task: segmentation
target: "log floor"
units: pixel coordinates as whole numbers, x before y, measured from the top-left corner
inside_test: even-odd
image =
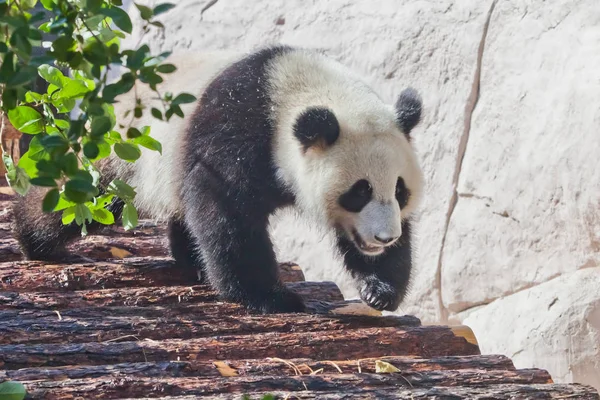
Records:
[[[306,299],[311,311],[305,314],[264,316],[250,313],[235,304],[221,302],[210,287],[190,284],[194,278],[175,268],[167,250],[164,227],[145,221],[133,233],[111,226],[100,234],[79,241],[69,246],[73,252],[95,260],[87,263],[55,264],[23,261],[10,231],[11,215],[10,207],[11,191],[4,186],[0,191],[0,382],[14,380],[25,384],[30,399],[243,399],[259,399],[268,394],[280,399],[600,399],[599,393],[589,386],[574,384],[555,384],[547,371],[540,369],[516,369],[509,357],[498,355],[481,355],[476,339],[468,327],[427,326],[412,316],[384,316],[358,301],[345,301],[338,287],[330,282],[306,282],[300,267],[292,263],[280,264],[284,281]]]

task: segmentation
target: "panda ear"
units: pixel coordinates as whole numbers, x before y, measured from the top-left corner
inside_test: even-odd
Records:
[[[325,148],[332,145],[338,139],[340,132],[340,128],[337,119],[331,110],[324,107],[310,107],[301,113],[296,120],[293,128],[295,137],[299,140],[305,151],[312,147],[316,147]]]
[[[422,99],[418,92],[414,89],[409,87],[402,92],[398,98],[395,105],[398,125],[405,135],[406,137],[410,139],[410,132],[420,121],[422,109]]]

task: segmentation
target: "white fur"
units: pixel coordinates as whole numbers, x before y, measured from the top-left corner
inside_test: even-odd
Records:
[[[408,141],[397,125],[393,106],[387,105],[355,74],[339,64],[320,55],[306,52],[295,52],[283,55],[272,61],[269,74],[270,92],[275,104],[272,117],[277,127],[274,148],[274,158],[281,181],[290,187],[296,195],[300,208],[317,220],[326,221],[329,226],[341,225],[349,235],[355,228],[363,240],[370,245],[378,245],[374,235],[397,237],[401,235],[401,221],[415,210],[420,200],[423,186],[423,177],[415,155]],[[334,145],[324,150],[319,149],[303,153],[299,143],[293,134],[293,125],[299,114],[309,106],[324,106],[329,108],[337,118],[341,129],[340,136]],[[345,192],[359,179],[367,179],[373,187],[373,201],[358,214],[348,212],[338,205],[338,197]],[[398,177],[402,177],[411,193],[409,203],[401,212],[394,195]]]

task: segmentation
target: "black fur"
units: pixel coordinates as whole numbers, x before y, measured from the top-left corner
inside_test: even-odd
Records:
[[[277,183],[272,157],[272,140],[274,128],[269,118],[270,100],[266,91],[266,66],[273,58],[290,50],[286,47],[275,47],[260,51],[230,66],[209,85],[201,99],[202,106],[196,110],[187,132],[186,147],[183,155],[185,168],[182,193],[184,222],[201,254],[208,279],[225,299],[242,303],[261,312],[298,312],[306,309],[300,296],[286,289],[278,277],[278,267],[268,231],[268,217],[279,207],[293,203],[294,196]]]
[[[64,248],[67,244],[81,235],[81,228],[74,222],[68,225],[62,223],[62,212],[44,213],[41,208],[43,198],[50,189],[36,186],[32,186],[26,196],[18,196],[13,205],[14,223],[12,227],[13,235],[17,240],[21,251],[26,260],[64,261],[81,261],[81,257],[67,254]],[[124,204],[120,200],[116,199],[106,208],[112,212],[116,220],[120,218]],[[88,234],[94,234],[105,226],[94,221],[86,226]],[[102,177],[102,182],[105,187],[113,179],[110,173]]]
[[[411,232],[411,226],[409,220],[404,220],[402,226],[402,236],[395,244],[387,248],[385,253],[374,257],[366,256],[359,252],[356,247],[342,232],[338,233],[337,239],[339,250],[343,254],[346,267],[354,277],[358,279],[360,283],[359,292],[362,300],[372,307],[378,310],[395,311],[406,294],[409,284],[412,265]]]
[[[169,221],[167,233],[172,257],[174,258],[178,267],[192,271],[196,271],[197,275],[198,281],[202,283],[208,283],[204,269],[204,264],[195,244],[193,237],[181,219],[174,218]]]
[[[320,142],[326,146],[330,146],[338,139],[340,132],[340,126],[333,112],[326,108],[322,107],[311,107],[303,112],[298,118],[294,126],[294,133],[296,137],[302,145],[305,151],[312,146]]]
[[[401,210],[405,208],[409,201],[411,194],[410,190],[407,188],[403,178],[399,177],[397,181],[396,190],[396,191],[395,195]]]
[[[339,197],[338,202],[345,210],[356,213],[360,212],[372,199],[372,186],[367,180],[361,179],[354,184],[351,188]]]
[[[409,138],[411,130],[420,122],[422,110],[422,101],[421,97],[415,89],[411,88],[406,88],[400,95],[397,100],[395,105],[397,117],[397,122],[404,134]]]

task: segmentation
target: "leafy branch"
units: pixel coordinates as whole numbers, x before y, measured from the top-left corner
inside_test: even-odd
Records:
[[[153,107],[149,110],[153,118],[168,121],[174,116],[184,117],[180,105],[195,101],[195,96],[186,93],[162,95],[158,88],[163,81],[163,75],[176,72],[176,66],[165,62],[171,52],[152,56],[148,46],[140,43],[130,50],[121,50],[121,40],[132,33],[133,27],[130,17],[122,8],[122,0],[38,0],[11,0],[0,0],[0,112],[5,112],[12,125],[21,132],[33,136],[28,150],[16,166],[8,154],[3,155],[8,184],[20,195],[26,195],[32,185],[48,188],[41,205],[44,212],[61,212],[64,225],[75,222],[82,227],[82,234],[86,234],[86,224],[96,221],[102,224],[114,224],[114,216],[106,207],[117,197],[125,203],[121,219],[126,230],[137,226],[137,211],[133,203],[136,193],[134,188],[117,178],[103,187],[97,162],[113,154],[127,162],[134,162],[141,157],[142,147],[162,153],[162,145],[150,135],[150,127],[135,125],[147,110],[137,94],[138,85],[147,85],[160,101],[162,109]],[[134,3],[143,21],[142,32],[147,33],[151,26],[165,28],[155,17],[174,8],[172,3],[163,3],[152,8]],[[132,90],[135,96],[134,107],[126,112],[125,117],[132,116],[127,124],[117,124],[113,105],[118,98]],[[44,93],[33,90],[32,85],[39,76],[49,84]],[[109,70],[116,67],[125,69],[116,82],[108,83]],[[33,49],[42,47],[48,36],[54,36],[42,55],[35,55]]]

